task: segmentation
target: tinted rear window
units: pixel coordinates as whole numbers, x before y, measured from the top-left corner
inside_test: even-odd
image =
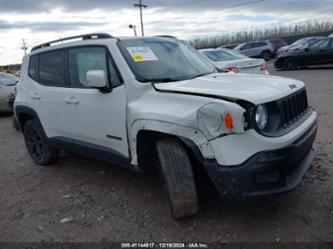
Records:
[[[53,86],[64,86],[66,83],[65,62],[66,62],[65,57],[65,51],[63,50],[58,50],[56,51],[48,52],[40,54],[39,57],[39,82],[46,85]]]
[[[37,68],[38,56],[36,55],[34,55],[30,57],[29,66],[29,75],[32,79],[37,80]]]

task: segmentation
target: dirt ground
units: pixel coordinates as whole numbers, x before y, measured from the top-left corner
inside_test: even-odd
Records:
[[[286,71],[277,72],[271,70],[272,74],[286,76],[303,80],[307,85],[310,102],[319,112],[319,131],[315,145],[317,156],[312,168],[298,188],[291,193],[268,199],[241,203],[225,203],[217,195],[207,193],[201,198],[200,211],[196,216],[178,222],[171,218],[166,207],[158,178],[125,170],[102,162],[68,154],[63,154],[59,162],[51,167],[36,166],[29,157],[25,148],[22,135],[11,128],[11,120],[9,115],[0,115],[0,241],[31,242],[47,241],[88,242],[114,241],[118,242],[131,241],[170,241],[233,242],[261,241],[270,242],[318,242],[333,241],[333,82],[333,69],[314,69],[310,70]]]

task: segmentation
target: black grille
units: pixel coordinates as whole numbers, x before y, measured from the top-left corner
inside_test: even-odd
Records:
[[[281,110],[282,126],[285,127],[289,126],[291,124],[304,114],[307,111],[308,107],[308,103],[306,91],[305,89],[302,90],[281,100],[280,104]]]

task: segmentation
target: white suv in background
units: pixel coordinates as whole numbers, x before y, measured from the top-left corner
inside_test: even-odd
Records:
[[[97,158],[138,171],[154,167],[160,170],[168,202],[175,219],[195,214],[198,209],[196,185],[199,169],[204,169],[221,195],[226,198],[239,199],[287,192],[295,188],[311,165],[314,155],[312,148],[317,129],[317,113],[309,106],[304,84],[296,80],[272,76],[218,73],[215,67],[197,51],[185,43],[176,39],[163,37],[143,38],[115,38],[106,34],[90,34],[46,43],[36,47],[23,60],[20,82],[17,87],[15,114],[23,134],[28,152],[37,164],[46,165],[57,161],[59,150],[67,150]]]
[[[242,43],[233,49],[249,57],[263,58],[267,61],[274,57],[275,55],[275,49],[273,45],[273,44],[268,41],[256,41],[252,42]]]

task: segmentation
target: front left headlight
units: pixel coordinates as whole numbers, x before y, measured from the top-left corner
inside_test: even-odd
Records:
[[[267,107],[263,105],[258,105],[256,109],[255,115],[255,119],[257,127],[261,130],[265,129],[267,125],[268,121],[268,114]]]

